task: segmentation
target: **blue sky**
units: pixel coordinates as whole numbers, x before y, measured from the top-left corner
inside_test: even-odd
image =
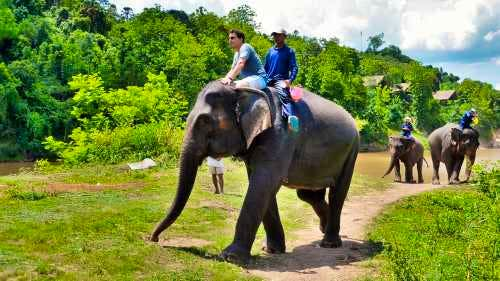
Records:
[[[262,32],[269,33],[276,28],[282,27],[290,31],[296,30],[305,35],[325,38],[338,37],[341,43],[358,49],[367,47],[367,37],[384,31],[386,43],[400,46],[403,52],[425,63],[443,67],[445,71],[454,73],[462,78],[469,78],[485,81],[500,89],[500,0],[348,0],[310,0],[306,1],[264,0],[251,0],[247,1],[237,0],[149,0],[139,1],[123,0],[109,0],[120,9],[125,6],[132,7],[135,12],[139,12],[145,7],[151,7],[158,3],[165,9],[180,9],[189,13],[200,6],[221,15],[242,4],[248,4],[257,11],[257,21],[261,23]]]

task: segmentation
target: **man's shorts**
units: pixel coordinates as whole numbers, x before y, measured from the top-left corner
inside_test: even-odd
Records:
[[[209,172],[212,174],[223,174],[224,172],[224,168],[222,167],[209,167]]]
[[[266,82],[264,78],[260,76],[256,75],[252,75],[244,78],[240,80],[235,81],[235,83],[244,83],[248,84],[248,88],[249,87],[261,90],[266,88]]]

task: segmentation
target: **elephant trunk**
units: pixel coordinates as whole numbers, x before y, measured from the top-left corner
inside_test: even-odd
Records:
[[[383,178],[389,174],[393,169],[395,165],[396,160],[396,156],[392,155],[391,158],[390,164],[388,169],[384,175],[381,177]]]
[[[195,150],[190,149],[189,146],[185,146],[181,154],[179,178],[178,186],[175,198],[166,216],[156,227],[150,238],[151,241],[157,242],[159,235],[173,223],[174,223],[184,208],[191,193],[194,183],[199,165],[203,157],[192,152]]]

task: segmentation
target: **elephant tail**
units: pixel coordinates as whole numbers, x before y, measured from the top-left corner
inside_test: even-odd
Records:
[[[428,169],[429,165],[427,161],[424,157],[421,158],[425,161],[427,167]]]

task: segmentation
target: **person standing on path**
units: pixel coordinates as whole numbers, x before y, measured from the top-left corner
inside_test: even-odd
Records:
[[[224,171],[224,167],[223,163],[222,158],[220,158],[216,159],[209,156],[207,158],[207,164],[209,168],[209,172],[210,172],[212,176],[212,180],[215,188],[214,194],[223,194],[224,182],[223,175]]]

